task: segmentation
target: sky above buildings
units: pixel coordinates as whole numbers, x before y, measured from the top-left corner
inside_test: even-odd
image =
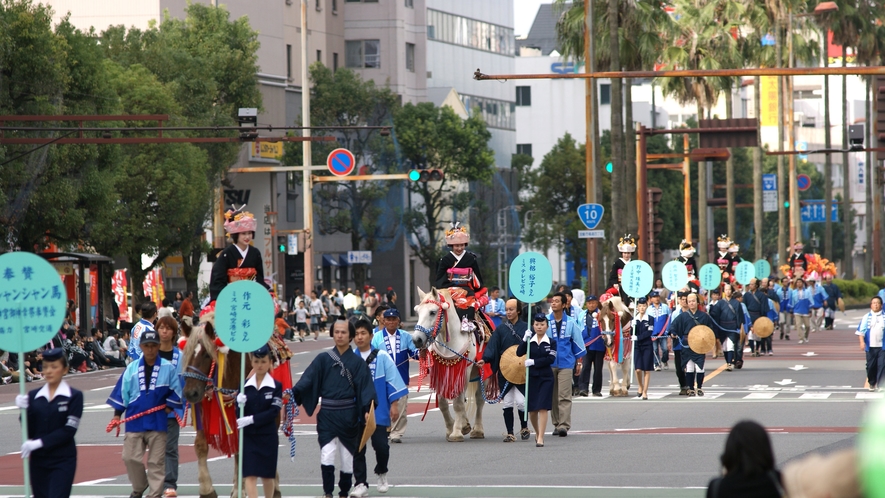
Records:
[[[532,24],[532,23],[540,5],[546,3],[553,3],[549,0],[514,0],[514,11],[515,19],[514,28],[516,36],[527,36]]]

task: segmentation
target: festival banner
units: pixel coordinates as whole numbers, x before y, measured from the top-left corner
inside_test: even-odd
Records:
[[[120,320],[130,322],[130,318],[128,310],[127,287],[126,269],[115,271],[112,281],[112,291],[114,295],[115,302],[119,309]]]

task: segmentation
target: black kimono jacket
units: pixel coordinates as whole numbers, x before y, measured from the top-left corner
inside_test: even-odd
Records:
[[[256,268],[256,282],[269,289],[264,280],[263,264],[260,250],[249,245],[246,256],[240,263],[242,256],[236,246],[232,244],[222,251],[213,265],[209,285],[210,297],[210,301],[215,301],[222,290],[229,283],[228,270],[235,268]]]
[[[477,256],[475,253],[466,250],[459,262],[451,252],[448,253],[439,260],[437,270],[434,286],[438,289],[453,287],[457,286],[449,281],[447,273],[449,269],[454,267],[461,268],[471,268],[479,284],[478,288],[468,288],[473,291],[478,290],[483,287],[483,280]]]
[[[341,359],[339,365],[326,350],[317,355],[304,372],[293,388],[293,400],[304,407],[308,415],[312,416],[318,405],[319,397],[323,399],[322,408],[317,416],[317,428],[319,444],[321,448],[337,437],[348,451],[355,456],[360,435],[361,421],[365,413],[369,412],[371,402],[375,401],[376,394],[371,373],[366,362],[349,348],[340,354],[335,347],[332,351]],[[342,369],[342,365],[350,372],[350,382]]]

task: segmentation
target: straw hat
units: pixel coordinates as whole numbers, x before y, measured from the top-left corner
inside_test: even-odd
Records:
[[[371,401],[370,405],[370,409],[366,418],[366,422],[363,434],[362,434],[359,446],[357,451],[361,451],[365,446],[367,442],[375,432],[376,427],[375,414],[375,402]]]
[[[716,341],[714,332],[711,328],[705,325],[697,325],[691,329],[688,335],[688,343],[691,350],[697,353],[704,354],[712,352]]]
[[[754,321],[753,326],[753,331],[755,335],[761,338],[766,338],[772,335],[774,328],[774,324],[769,318],[765,317],[759,317]]]
[[[517,346],[514,345],[507,349],[502,355],[499,362],[499,367],[502,374],[506,380],[513,384],[525,384],[526,379],[525,374],[525,356],[516,356]]]

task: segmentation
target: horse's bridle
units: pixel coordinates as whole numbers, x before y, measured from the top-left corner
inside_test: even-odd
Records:
[[[232,389],[217,387],[213,376],[216,366],[216,361],[212,360],[211,366],[208,375],[204,374],[200,369],[192,365],[188,365],[186,371],[180,374],[183,378],[191,378],[205,383],[204,390],[204,396],[210,392],[221,392],[222,394],[229,395],[235,394],[239,391]]]
[[[436,321],[431,329],[429,329],[419,324],[415,324],[415,330],[423,333],[428,337],[427,346],[436,341],[436,338],[441,328],[444,315],[446,311],[447,303],[441,300],[428,300],[421,304],[429,303],[436,305],[438,309],[438,315]],[[447,336],[446,338],[447,342],[449,339]]]

